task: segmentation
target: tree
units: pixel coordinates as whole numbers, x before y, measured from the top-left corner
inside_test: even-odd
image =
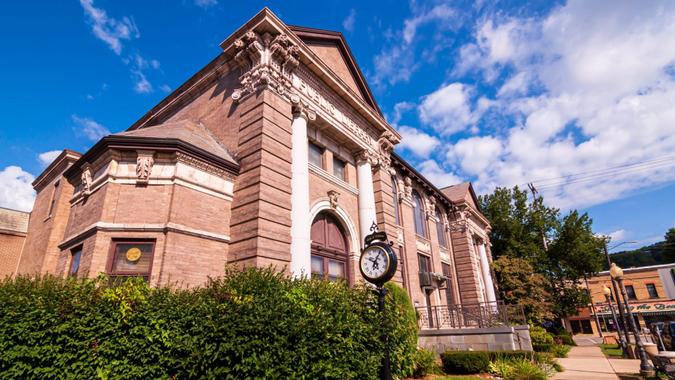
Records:
[[[491,238],[494,267],[503,298],[506,302],[523,305],[529,313],[528,317],[534,320],[552,319],[550,317],[563,318],[576,313],[578,308],[586,305],[589,301],[588,295],[578,285],[585,274],[590,274],[601,270],[603,240],[593,235],[591,218],[586,214],[580,214],[574,209],[562,218],[559,210],[545,205],[542,197],[536,197],[529,203],[527,191],[516,188],[497,188],[493,193],[480,198],[482,209],[492,225]],[[532,298],[544,298],[540,307],[532,307],[533,302]],[[519,269],[506,269],[506,265],[519,265]],[[544,237],[548,245],[548,251],[544,246]],[[543,290],[537,293],[531,293],[539,289]],[[518,286],[524,290],[517,290]]]

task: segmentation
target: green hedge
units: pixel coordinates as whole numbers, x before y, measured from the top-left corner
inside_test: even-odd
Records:
[[[5,379],[146,379],[157,378],[194,379],[198,378],[227,379],[255,378],[266,379],[377,379],[380,360],[382,326],[405,325],[411,310],[399,304],[387,308],[385,324],[375,310],[376,297],[371,290],[360,287],[350,289],[343,285],[314,280],[293,280],[269,270],[248,269],[242,272],[229,271],[224,278],[215,280],[203,288],[187,290],[153,289],[140,280],[131,280],[110,288],[106,278],[83,281],[46,277],[33,280],[22,278],[0,282],[0,378]],[[395,374],[400,377],[410,375],[414,347],[404,346],[416,339],[407,327],[388,331],[394,350]]]
[[[490,362],[490,356],[488,352],[480,351],[446,351],[441,354],[441,358],[443,366],[443,371],[448,374],[471,374],[487,372]]]

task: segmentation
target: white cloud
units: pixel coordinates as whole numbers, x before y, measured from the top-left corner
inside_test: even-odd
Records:
[[[446,30],[454,28],[456,23],[452,21],[457,18],[457,12],[444,4],[439,4],[430,9],[413,9],[412,17],[405,19],[402,30],[386,34],[391,34],[389,43],[376,55],[373,61],[374,65],[374,72],[370,77],[372,83],[377,87],[381,87],[401,82],[407,82],[420,65],[415,56],[415,39],[418,29],[426,24],[436,24],[438,30]],[[425,58],[432,60],[442,50],[439,45]]]
[[[470,106],[470,88],[460,83],[451,83],[442,87],[430,94],[424,97],[418,110],[421,122],[430,125],[441,135],[451,135],[466,128],[466,126],[474,122],[474,116],[471,111]]]
[[[141,94],[145,94],[149,93],[153,91],[153,87],[151,83],[147,79],[147,78],[143,72],[139,70],[132,70],[132,76],[134,79],[135,84],[134,85],[134,91]]]
[[[435,137],[429,135],[415,128],[406,126],[401,126],[398,130],[402,137],[401,141],[398,145],[401,149],[405,149],[411,152],[421,158],[428,158],[431,153],[440,145],[440,141]]]
[[[619,229],[606,234],[611,240],[610,241],[614,243],[616,243],[622,241],[627,235],[627,231],[624,229]]]
[[[53,162],[62,152],[62,150],[53,150],[51,151],[43,152],[38,155],[38,159],[42,166],[47,166]]]
[[[168,93],[172,91],[171,87],[166,84],[162,84],[160,87],[160,90],[165,93]]]
[[[350,11],[349,15],[343,20],[342,25],[344,29],[350,33],[354,31],[356,14],[356,11],[353,7]]]
[[[500,141],[493,137],[485,136],[483,137],[473,137],[460,140],[449,149],[448,154],[448,158],[451,162],[458,161],[463,171],[472,175],[478,175],[499,157],[502,151],[502,146]]]
[[[17,166],[6,166],[0,173],[0,207],[4,207],[24,211],[29,211],[32,209],[35,197],[35,192],[32,187],[31,183],[35,179],[33,175],[25,171],[21,168]]]
[[[427,160],[416,166],[423,175],[437,187],[441,188],[456,184],[463,182],[461,178],[452,173],[445,171],[436,161],[432,160]]]
[[[218,0],[194,0],[195,5],[196,5],[202,8],[208,8],[214,6],[218,4]]]
[[[121,40],[128,40],[140,37],[140,34],[132,18],[124,17],[119,20],[112,18],[107,15],[106,11],[100,8],[95,8],[93,0],[80,0],[80,3],[83,8],[93,32],[96,37],[104,42],[119,56],[122,51],[122,45]]]
[[[584,207],[624,197],[639,189],[675,181],[675,74],[675,7],[667,1],[645,3],[600,1],[592,3],[572,0],[541,18],[505,18],[500,15],[481,19],[475,27],[474,40],[459,49],[455,75],[477,70],[484,84],[496,88],[496,98],[488,100],[481,111],[480,100],[473,100],[465,87],[443,88],[425,98],[420,107],[420,120],[435,127],[440,134],[462,130],[462,124],[480,126],[477,138],[460,140],[450,150],[447,164],[461,167],[462,173],[474,176],[479,191],[491,191],[494,185],[510,186],[534,181],[549,203],[561,208]],[[499,114],[501,125],[496,132],[485,128],[488,121],[481,120],[485,108],[491,108],[490,115]]]
[[[76,133],[82,134],[90,140],[93,141],[97,141],[111,133],[108,129],[94,120],[89,118],[84,117],[80,117],[77,115],[71,115],[72,119],[76,126]]]

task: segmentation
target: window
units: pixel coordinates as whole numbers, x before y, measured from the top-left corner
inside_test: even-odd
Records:
[[[60,181],[56,181],[54,185],[50,204],[48,213],[48,217],[51,217],[53,214],[57,197],[57,193],[60,183]]]
[[[445,289],[447,305],[454,305],[455,303],[452,285],[451,269],[450,265],[446,263],[442,263],[442,271],[444,276],[446,276],[446,289]]]
[[[79,270],[82,251],[82,246],[78,246],[80,247],[71,250],[71,259],[68,276],[69,275],[70,276],[76,277]]]
[[[148,240],[141,240],[137,241],[113,241],[112,254],[110,266],[110,275],[113,280],[118,278],[133,277],[141,277],[148,281],[150,276],[154,251],[154,241]]]
[[[344,161],[334,156],[333,159],[333,174],[337,177],[343,180],[345,180],[345,167],[346,165]]]
[[[421,272],[431,272],[432,270],[431,265],[431,261],[430,257],[426,256],[427,255],[418,254],[419,270]]]
[[[394,216],[394,221],[396,225],[400,225],[400,214],[398,192],[397,182],[396,177],[392,177],[392,194],[393,198]]]
[[[627,295],[629,300],[637,300],[636,294],[633,286],[631,285],[626,285],[625,287]]]
[[[445,247],[447,246],[445,235],[445,230],[441,212],[436,207],[435,211],[435,215],[437,220],[436,225],[437,233],[438,237],[439,245]]]
[[[309,143],[308,156],[308,158],[309,162],[319,167],[323,168],[323,149],[316,145],[312,143]]]
[[[413,191],[412,195],[413,201],[414,220],[415,226],[415,231],[418,235],[426,238],[428,237],[426,232],[425,223],[425,219],[424,204],[423,204],[420,196],[417,191]]]
[[[647,286],[647,288],[650,298],[659,298],[659,296],[656,288],[654,284],[650,283],[645,285]]]

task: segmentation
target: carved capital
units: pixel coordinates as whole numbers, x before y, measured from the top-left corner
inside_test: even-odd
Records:
[[[361,151],[356,154],[356,159],[357,165],[361,165],[367,163],[371,165],[371,166],[375,164],[376,160],[376,154],[370,150],[366,149]]]
[[[409,177],[405,177],[404,180],[404,184],[403,188],[404,194],[404,198],[405,198],[410,201],[412,200],[412,179]]]
[[[81,174],[82,190],[84,196],[88,196],[91,192],[91,188],[93,180],[92,178],[92,174],[91,167],[87,165],[87,166],[83,167],[83,170]]]
[[[296,95],[292,95],[290,98],[292,105],[292,109],[293,117],[300,117],[306,119],[304,120],[312,121],[316,119],[316,114],[314,110],[313,110],[304,102]]]
[[[137,160],[136,169],[137,183],[147,183],[151,174],[154,163],[154,151],[140,150],[137,153]]]
[[[299,66],[299,49],[286,34],[281,34],[274,36],[269,33],[258,34],[251,29],[234,42],[236,53],[234,59],[242,69],[242,74],[239,79],[242,86],[233,92],[232,99],[237,102],[263,88],[270,88],[285,97],[289,97],[292,86],[291,79],[292,72]]]
[[[334,209],[338,206],[338,200],[340,193],[334,190],[331,190],[327,192],[327,194],[329,199],[330,205],[331,208]]]

